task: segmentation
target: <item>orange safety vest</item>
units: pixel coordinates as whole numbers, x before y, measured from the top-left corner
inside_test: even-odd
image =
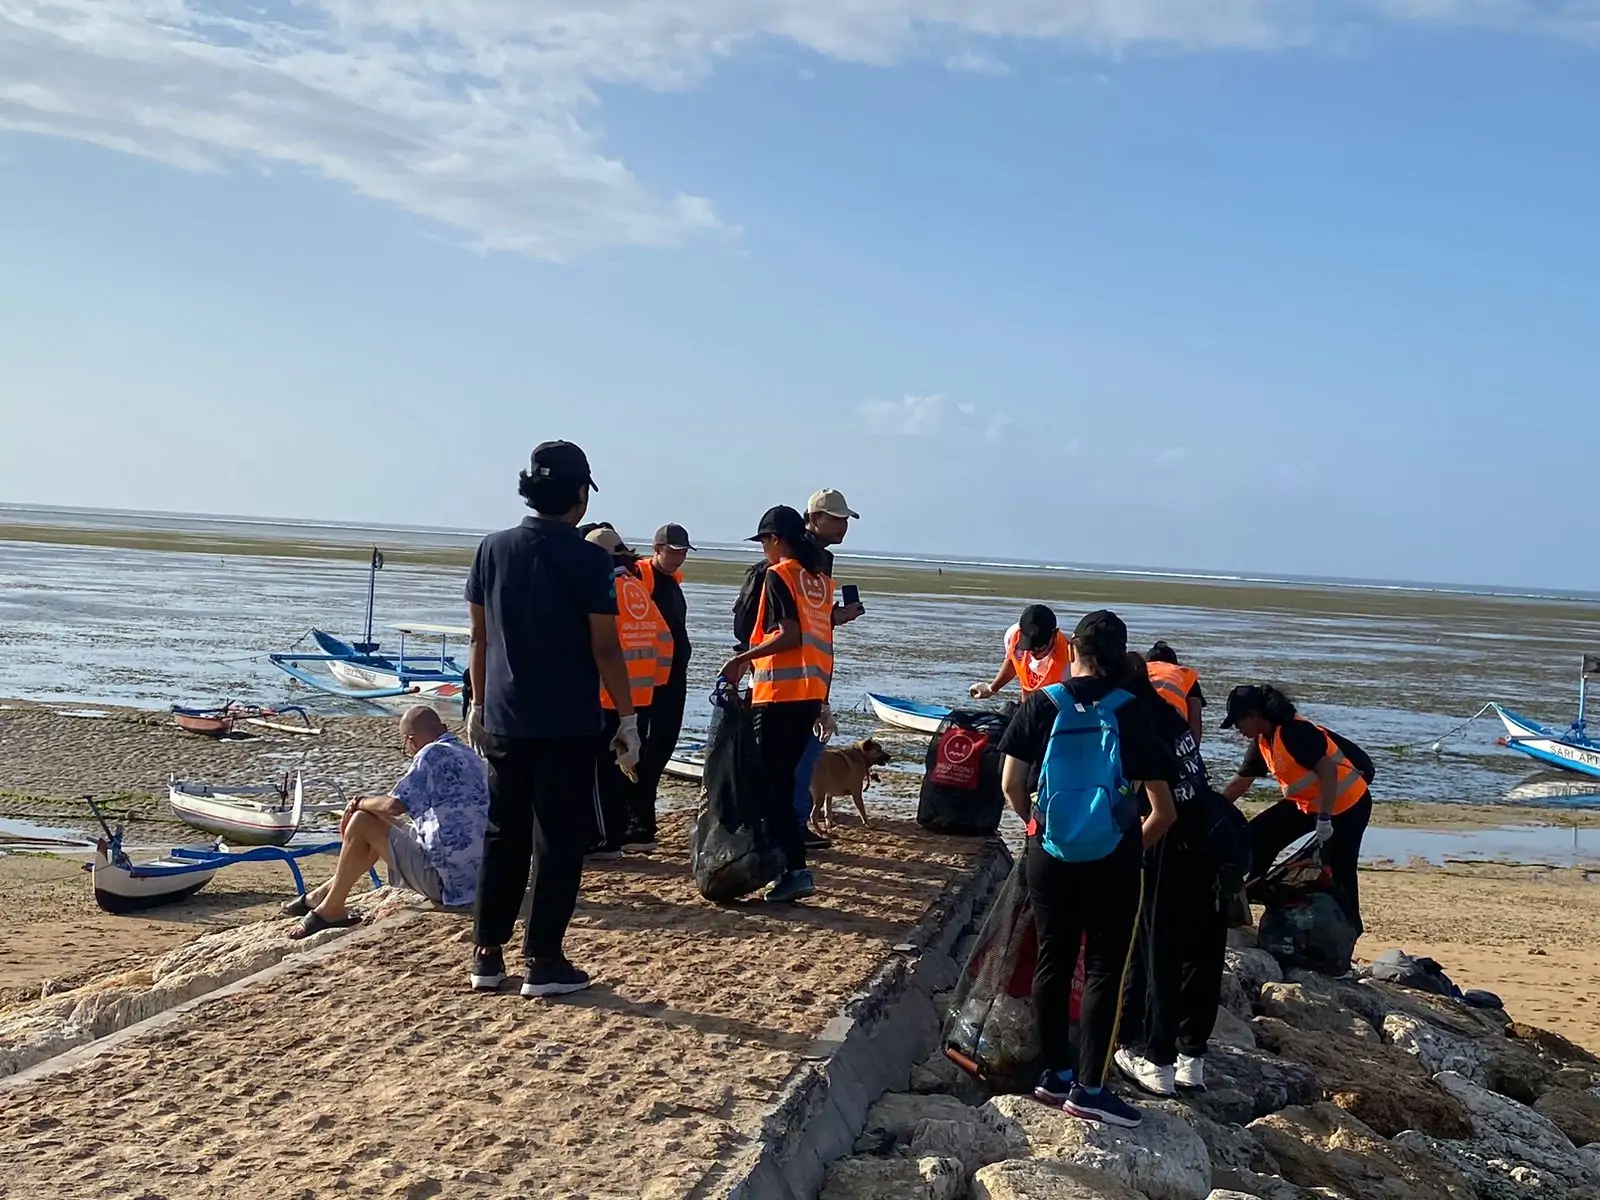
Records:
[[[1284,746],[1281,726],[1269,737],[1258,738],[1258,745],[1269,769],[1286,798],[1307,814],[1314,815],[1319,811],[1320,782],[1316,772],[1303,766]],[[1335,763],[1337,780],[1333,814],[1337,815],[1351,808],[1367,794],[1367,783],[1325,730],[1317,726],[1324,736],[1328,755]]]
[[[661,686],[668,682],[675,654],[675,644],[669,627],[656,609],[657,617],[660,627],[658,637],[661,652],[658,656],[658,665],[655,686]],[[655,568],[650,560],[643,560],[636,564],[642,583],[654,606],[653,597],[655,585]],[[682,572],[675,572],[672,577],[681,584]]]
[[[624,570],[618,573],[615,580],[618,610],[616,618],[618,635],[628,675],[631,699],[635,710],[651,706],[655,686],[666,681],[670,672],[673,645],[671,635],[644,582]],[[617,706],[602,683],[600,697],[603,708],[614,710]]]
[[[1013,625],[1006,634],[1006,656],[1012,662],[1024,699],[1033,692],[1061,682],[1067,675],[1074,656],[1070,641],[1058,628],[1050,652],[1043,659],[1036,659],[1030,652],[1020,648],[1020,628]]]
[[[795,596],[801,629],[801,644],[796,648],[755,660],[751,696],[755,705],[794,701],[827,700],[833,672],[833,611],[834,581],[826,575],[807,572],[794,559],[785,559],[767,568],[781,577]],[[764,588],[758,606],[752,638],[761,638],[766,616],[766,596]]]
[[[1161,662],[1151,662],[1146,665],[1150,681],[1159,696],[1173,707],[1187,720],[1189,716],[1188,703],[1189,693],[1198,681],[1198,673],[1189,667]]]

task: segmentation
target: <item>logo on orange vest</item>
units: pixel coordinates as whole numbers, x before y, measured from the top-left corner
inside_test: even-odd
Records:
[[[644,620],[649,616],[650,600],[639,582],[631,579],[625,579],[620,590],[620,597],[627,615],[638,622]]]
[[[802,571],[800,575],[801,590],[807,602],[814,608],[822,608],[827,602],[827,587],[824,578],[820,575]]]
[[[962,731],[953,728],[947,735],[940,748],[946,761],[952,764],[960,764],[966,762],[973,754],[974,746],[970,737]]]

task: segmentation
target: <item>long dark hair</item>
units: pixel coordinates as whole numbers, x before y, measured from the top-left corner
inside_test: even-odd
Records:
[[[1260,713],[1275,726],[1281,726],[1293,721],[1298,716],[1296,707],[1285,693],[1273,685],[1265,684],[1260,686],[1261,696]]]
[[[808,534],[794,542],[782,538],[781,544],[805,571],[814,574],[826,574],[826,563],[820,546]]]
[[[1164,704],[1149,677],[1146,659],[1137,652],[1131,651],[1126,654],[1123,666],[1124,678],[1118,685],[1141,701],[1151,705]]]

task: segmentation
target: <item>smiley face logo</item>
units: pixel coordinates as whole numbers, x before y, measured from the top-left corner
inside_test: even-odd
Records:
[[[828,602],[828,593],[826,581],[823,576],[807,572],[800,572],[800,589],[807,603],[813,608],[820,609],[826,606]]]
[[[635,621],[644,621],[649,615],[650,601],[641,584],[630,579],[623,581],[620,591],[620,597],[625,613]]]
[[[954,765],[962,764],[970,759],[974,751],[974,744],[970,736],[963,731],[957,729],[951,731],[945,739],[941,748],[942,755],[947,762]]]

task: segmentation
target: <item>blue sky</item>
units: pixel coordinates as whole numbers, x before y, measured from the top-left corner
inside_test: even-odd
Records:
[[[851,537],[858,549],[1600,589],[1586,528],[1595,515],[1592,433],[1600,384],[1600,155],[1600,3],[1520,0],[1132,1],[695,0],[253,5],[192,0],[0,1],[0,500],[488,527],[516,519],[515,476],[533,442],[562,435],[587,446],[602,488],[595,513],[637,532],[672,518],[714,541],[745,535],[766,506],[835,485],[866,515]]]

